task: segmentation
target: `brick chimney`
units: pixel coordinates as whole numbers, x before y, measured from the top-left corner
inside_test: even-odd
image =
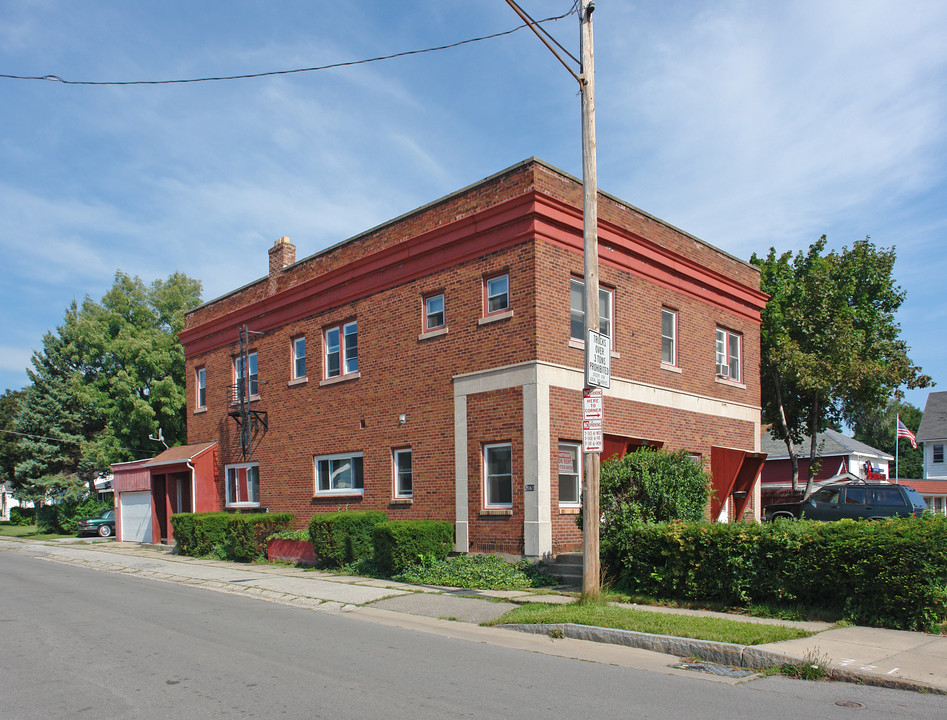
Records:
[[[280,238],[275,242],[273,247],[269,249],[269,276],[268,289],[270,293],[276,292],[278,281],[284,268],[294,263],[295,259],[296,247],[290,241],[289,237],[284,236]]]

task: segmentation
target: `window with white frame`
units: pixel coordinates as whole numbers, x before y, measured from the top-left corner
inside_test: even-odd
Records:
[[[324,334],[325,342],[325,378],[331,378],[358,372],[358,347],[357,322],[353,321],[342,325],[326,329]]]
[[[305,378],[307,374],[306,365],[306,338],[304,336],[293,339],[292,344],[292,358],[293,368],[292,366],[293,379],[298,379]]]
[[[932,463],[944,463],[944,444],[934,444],[932,447]]]
[[[431,295],[424,298],[424,313],[423,332],[428,332],[446,327],[445,303],[445,297],[443,293]]]
[[[512,508],[512,447],[509,443],[485,445],[483,450],[484,472],[484,500],[486,508]]]
[[[206,368],[198,368],[196,371],[196,408],[206,408]]]
[[[362,453],[350,453],[314,457],[315,477],[315,491],[316,495],[325,494],[363,494],[363,458]]]
[[[741,370],[741,348],[742,338],[740,334],[721,328],[716,328],[716,335],[715,362],[717,376],[736,382],[741,382],[742,377]]]
[[[413,479],[412,452],[410,448],[399,449],[393,450],[394,494],[396,498],[411,498],[413,494]]]
[[[581,494],[581,455],[579,451],[579,445],[575,443],[560,442],[558,446],[558,471],[559,505],[579,507]]]
[[[485,279],[484,284],[484,315],[490,315],[509,310],[510,306],[509,283],[509,274],[503,274],[490,277]]]
[[[661,362],[666,365],[677,366],[677,361],[676,351],[677,347],[677,312],[666,308],[662,308],[661,315],[661,339],[662,344],[661,349]]]
[[[259,474],[258,463],[244,463],[242,464],[229,465],[225,467],[226,485],[226,507],[255,507],[260,505],[259,492]]]
[[[570,278],[570,338],[585,342],[585,330],[584,281],[576,278]],[[599,287],[599,332],[612,338],[612,291],[608,289]]]
[[[246,357],[246,373],[244,368],[245,360],[243,356],[234,357],[234,367],[235,383],[238,388],[238,398],[244,398],[248,392],[250,397],[254,397],[258,395],[257,351],[249,353]]]

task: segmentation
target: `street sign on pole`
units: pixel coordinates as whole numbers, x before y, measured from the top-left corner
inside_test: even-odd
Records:
[[[603,390],[599,388],[584,388],[583,393],[583,453],[599,453],[603,451],[603,427],[604,413]]]
[[[586,386],[591,387],[610,388],[610,337],[594,330],[589,329],[586,347]]]

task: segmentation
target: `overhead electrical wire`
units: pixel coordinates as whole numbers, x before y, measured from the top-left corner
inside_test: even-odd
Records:
[[[360,65],[426,53],[441,51],[465,45],[510,35],[531,25],[528,22],[508,30],[443,45],[357,60],[337,62],[319,66],[243,74],[180,79],[116,81],[69,80],[57,75],[27,76],[0,73],[0,79],[43,81],[55,82],[68,85],[105,86],[162,85],[241,80],[321,71],[338,68]],[[539,24],[561,20],[577,12],[578,3],[574,3],[569,11],[561,15],[545,18],[534,23]]]

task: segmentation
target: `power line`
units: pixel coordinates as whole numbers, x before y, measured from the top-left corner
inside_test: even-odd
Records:
[[[63,444],[81,446],[85,439],[73,440],[18,432],[10,430],[4,428],[0,428],[0,432],[6,433],[15,436],[37,440],[41,440]],[[141,453],[149,455],[155,455],[155,449],[150,450],[126,447],[120,449],[124,449],[134,453]]]
[[[340,62],[319,66],[234,75],[162,80],[108,81],[86,81],[68,80],[56,75],[26,76],[7,74],[0,74],[0,78],[16,80],[49,81],[69,85],[99,86],[164,85],[252,79],[275,76],[313,72],[372,63],[409,56],[446,50],[473,43],[494,39],[512,34],[522,29],[531,27],[529,23],[525,23],[512,29],[439,46],[406,51],[364,59]],[[535,22],[536,25],[561,20],[577,12],[577,3],[574,3],[571,9],[562,15],[550,17]]]

